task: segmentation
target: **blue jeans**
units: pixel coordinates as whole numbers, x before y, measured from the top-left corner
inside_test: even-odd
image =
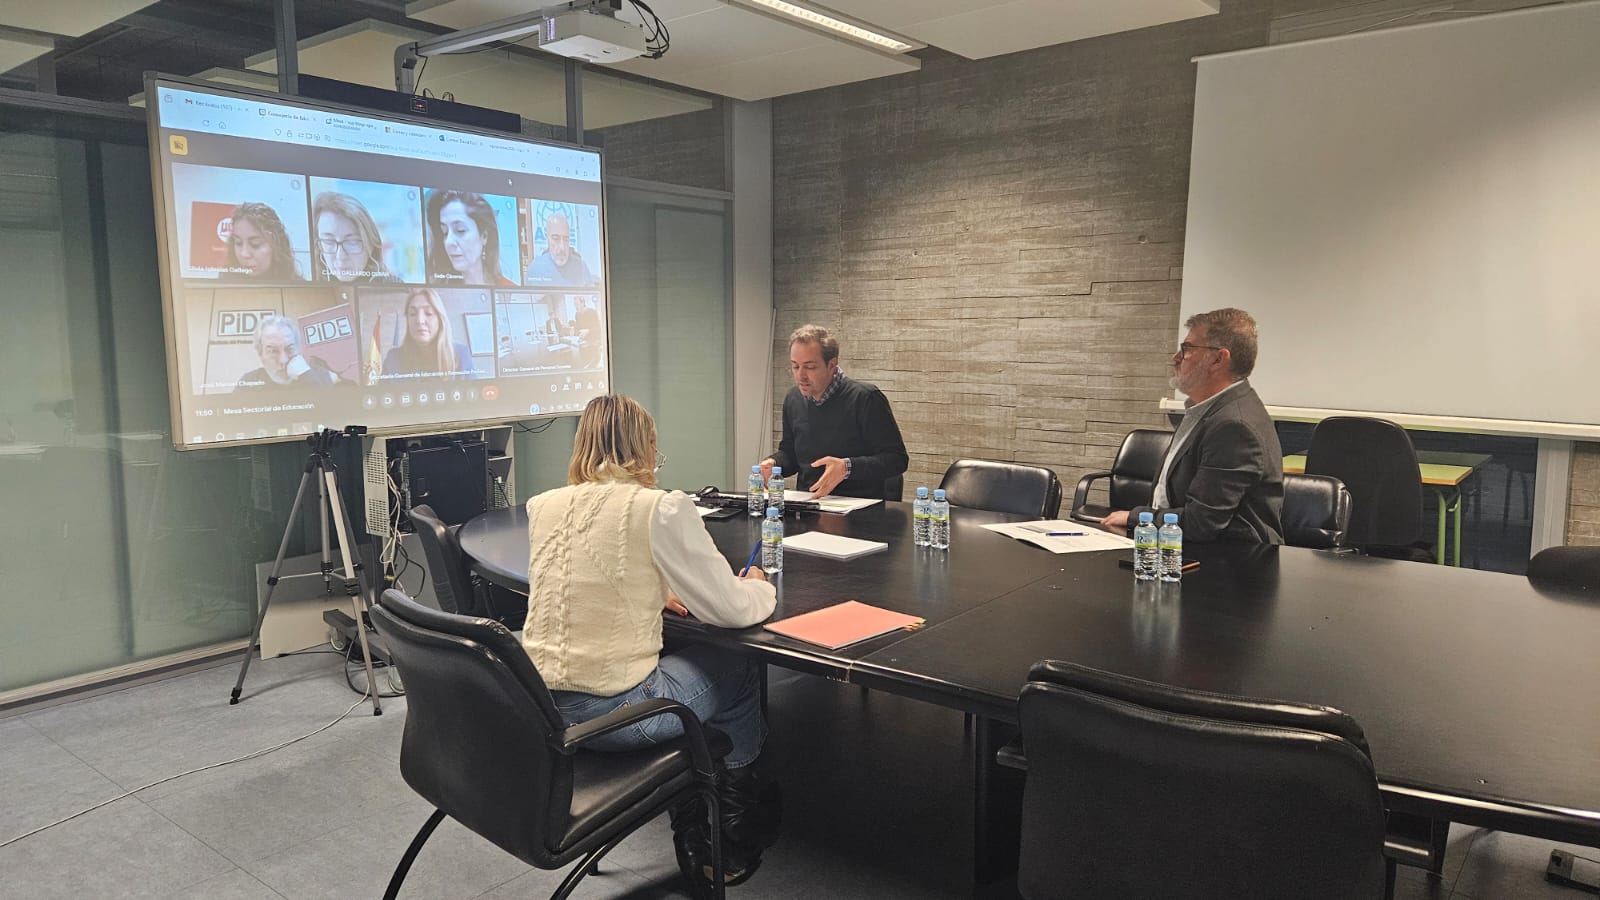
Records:
[[[767,732],[760,705],[759,667],[741,655],[705,645],[692,645],[660,658],[656,669],[637,685],[614,696],[605,697],[574,691],[552,690],[556,706],[568,727],[592,719],[624,706],[655,698],[676,700],[691,708],[703,723],[727,734],[734,746],[723,763],[728,769],[745,767],[759,757]],[[684,733],[679,718],[670,714],[660,714],[610,733],[586,745],[594,749],[618,751],[644,748],[680,737]]]

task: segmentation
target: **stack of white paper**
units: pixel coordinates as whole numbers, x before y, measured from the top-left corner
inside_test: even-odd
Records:
[[[1133,545],[1132,539],[1105,531],[1097,527],[1064,520],[1041,520],[1033,522],[985,524],[983,528],[1030,543],[1057,554],[1064,553],[1119,549],[1126,549]]]
[[[784,550],[822,556],[838,560],[849,560],[887,549],[888,543],[863,540],[818,532],[808,532],[784,537]]]

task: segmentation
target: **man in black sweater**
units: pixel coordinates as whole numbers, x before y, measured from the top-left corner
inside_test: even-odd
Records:
[[[838,365],[838,341],[827,328],[807,324],[791,334],[790,370],[796,386],[787,393],[783,406],[783,434],[778,450],[761,464],[763,476],[770,477],[773,466],[781,467],[786,477],[794,477],[794,488],[811,491],[818,498],[833,494],[869,498],[901,499],[891,495],[886,482],[906,472],[909,458],[888,400],[875,385],[848,379]]]

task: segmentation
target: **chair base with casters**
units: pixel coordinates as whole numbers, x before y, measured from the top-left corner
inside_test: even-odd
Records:
[[[552,871],[576,863],[552,896],[564,899],[612,848],[652,819],[685,802],[703,802],[713,823],[720,821],[717,762],[732,746],[724,735],[703,726],[688,706],[661,698],[629,705],[577,725],[565,725],[543,680],[517,638],[497,621],[445,613],[419,605],[398,591],[389,590],[372,611],[373,624],[385,640],[406,685],[408,704],[399,765],[406,783],[435,808],[396,867],[384,898],[397,898],[411,865],[445,815],[531,866]],[[587,748],[600,737],[660,715],[674,716],[682,726],[682,736],[646,749],[611,753]],[[720,830],[709,828],[711,879],[686,872],[697,895],[723,897],[723,856]]]

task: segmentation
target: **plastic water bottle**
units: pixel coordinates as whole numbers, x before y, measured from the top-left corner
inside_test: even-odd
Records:
[[[762,567],[769,574],[781,573],[783,567],[783,538],[784,530],[780,509],[768,507],[761,531],[762,551]]]
[[[1163,523],[1159,529],[1158,538],[1160,561],[1160,577],[1163,582],[1176,582],[1180,580],[1183,563],[1183,537],[1176,513],[1166,513],[1163,517]]]
[[[929,508],[930,538],[930,546],[936,549],[948,549],[950,545],[951,533],[950,508],[944,489],[936,489]]]
[[[767,490],[767,508],[770,511],[775,509],[781,517],[784,509],[784,497],[786,486],[781,467],[774,465]]]
[[[766,505],[765,486],[759,465],[752,465],[747,484],[747,505],[748,515],[754,517],[762,516]]]
[[[921,486],[916,489],[916,498],[913,505],[914,525],[914,545],[920,547],[929,546],[931,542],[930,527],[930,509],[929,489],[925,486]]]
[[[1160,574],[1160,558],[1158,544],[1158,530],[1154,523],[1153,512],[1140,512],[1134,532],[1134,569],[1136,579],[1143,581],[1157,579]]]

